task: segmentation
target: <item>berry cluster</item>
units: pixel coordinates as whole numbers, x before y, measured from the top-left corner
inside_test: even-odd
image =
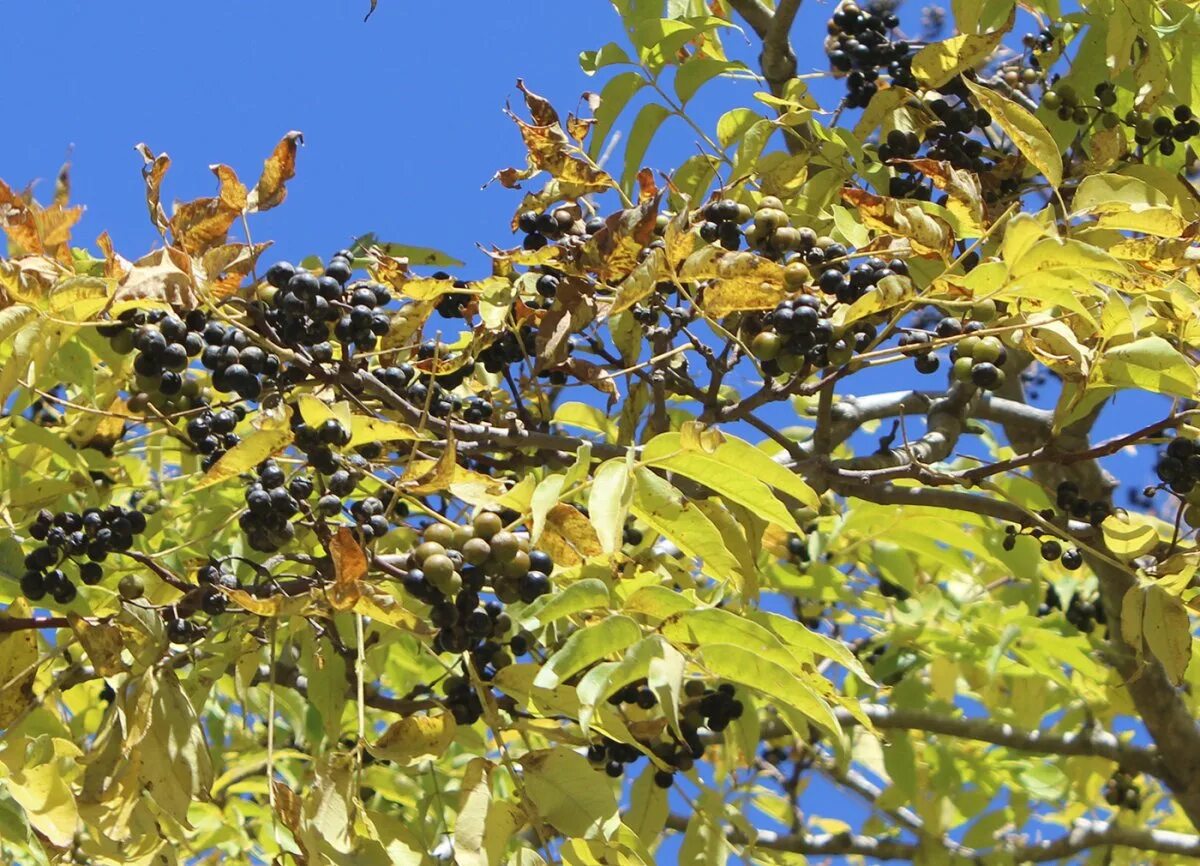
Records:
[[[1161,482],[1169,487],[1172,492],[1182,495],[1190,492],[1200,478],[1200,451],[1193,440],[1178,436],[1171,440],[1156,467],[1156,473]]]
[[[630,683],[617,691],[608,698],[609,705],[618,706],[624,704],[635,705],[644,710],[649,710],[656,706],[658,702],[657,696],[649,686],[645,677]]]
[[[245,496],[246,509],[239,517],[239,525],[246,534],[247,542],[252,549],[262,552],[274,552],[294,538],[296,530],[290,519],[300,511],[300,502],[312,495],[313,483],[304,475],[295,475],[289,484],[282,468],[273,460],[268,459],[258,466],[256,479],[247,489]]]
[[[499,374],[511,364],[519,363],[533,354],[536,338],[536,330],[531,326],[526,325],[521,328],[519,332],[505,331],[498,335],[495,340],[478,353],[476,359],[488,373]]]
[[[245,400],[257,400],[262,393],[264,380],[273,378],[279,374],[280,362],[278,356],[252,344],[246,332],[232,325],[227,326],[215,321],[210,321],[203,327],[203,340],[207,344],[200,356],[201,364],[212,373],[212,388],[221,393],[236,393]]]
[[[215,411],[206,405],[200,413],[193,416],[186,422],[185,433],[196,451],[204,456],[201,467],[205,472],[222,457],[225,452],[237,445],[240,440],[235,431],[237,423],[245,418],[246,410],[240,405]]]
[[[157,392],[167,395],[179,394],[183,386],[182,372],[188,367],[189,359],[199,354],[205,346],[199,332],[205,327],[207,320],[202,310],[189,311],[185,320],[163,310],[141,311],[129,309],[120,315],[114,324],[102,326],[98,329],[101,335],[107,337],[113,350],[121,355],[135,352],[133,367],[138,378],[138,391]]]
[[[890,10],[890,4],[875,1],[864,9],[854,2],[844,2],[833,15],[828,26],[829,37],[826,42],[826,50],[831,66],[836,73],[848,74],[846,105],[850,108],[865,108],[878,89],[877,81],[881,68],[886,70],[894,85],[916,90],[917,83],[911,71],[911,47],[906,41],[889,39],[889,33],[899,26],[899,18]]]
[[[1065,614],[1066,621],[1083,633],[1092,633],[1096,624],[1106,625],[1106,617],[1102,606],[1098,601],[1085,601],[1076,592],[1067,608]],[[1062,611],[1062,602],[1053,585],[1048,585],[1042,602],[1038,607],[1036,612],[1038,617],[1047,617],[1054,611]]]
[[[333,360],[333,348],[329,341],[331,324],[333,336],[344,346],[344,355],[349,356],[352,347],[360,352],[374,350],[379,338],[387,335],[391,327],[390,318],[383,309],[392,299],[390,292],[384,285],[362,282],[348,284],[353,275],[352,254],[345,250],[334,254],[320,276],[286,262],[277,262],[268,270],[266,278],[271,290],[267,294],[272,308],[266,312],[266,322],[275,329],[285,343],[303,349],[319,364]]]
[[[466,317],[466,309],[474,300],[472,294],[465,290],[469,287],[467,282],[455,279],[448,273],[442,271],[431,274],[431,279],[442,281],[453,281],[456,291],[446,293],[440,296],[435,308],[437,313],[443,317],[449,319]]]
[[[499,643],[513,626],[502,605],[518,601],[530,603],[550,591],[553,562],[547,553],[531,547],[527,535],[506,530],[502,514],[484,511],[477,515],[469,526],[452,527],[438,522],[425,527],[421,543],[408,554],[403,586],[411,596],[431,606],[430,620],[439,630],[432,643],[436,651],[450,653],[471,652],[480,673],[497,670],[511,663],[512,657]],[[499,601],[481,604],[480,594],[488,583]],[[529,649],[527,636],[518,645],[515,638],[509,648],[519,656]]]
[[[692,768],[695,759],[703,755],[703,747],[697,738],[698,754],[691,746],[670,741],[659,742],[648,746],[656,758],[672,770],[659,769],[655,772],[654,781],[657,786],[664,789],[670,788],[674,780],[674,772],[686,772]],[[644,754],[635,746],[606,738],[589,746],[586,755],[592,766],[602,767],[610,778],[619,778],[624,774],[626,765],[636,763]]]
[[[594,216],[585,221],[577,219],[572,209],[564,207],[541,213],[527,211],[520,214],[518,218],[518,229],[525,234],[522,247],[528,251],[535,251],[545,246],[551,241],[570,236],[580,237],[593,234],[604,227],[604,219]]]
[[[22,592],[30,601],[39,601],[48,594],[59,604],[69,604],[76,596],[76,586],[60,567],[69,560],[74,563],[80,581],[87,585],[98,584],[104,575],[101,565],[109,553],[130,550],[135,536],[146,530],[146,516],[140,511],[113,505],[105,508],[89,508],[80,513],[68,511],[55,514],[46,509],[40,510],[28,531],[31,538],[44,543],[27,554],[24,560],[25,571],[20,582]]]
[[[714,732],[721,732],[733,721],[741,717],[744,711],[744,704],[736,698],[736,689],[732,684],[722,683],[715,689],[708,688],[701,680],[691,680],[685,686],[685,695],[692,700],[681,707],[685,724],[681,725],[686,735],[689,729],[705,727]]]
[[[1105,800],[1109,805],[1119,809],[1126,809],[1133,812],[1139,811],[1142,804],[1140,787],[1136,783],[1136,777],[1133,773],[1119,768],[1105,784],[1102,792]]]
[[[951,350],[952,367],[951,379],[961,382],[969,382],[984,390],[998,390],[1004,385],[1005,377],[1004,366],[1007,360],[1008,354],[1000,339],[994,336],[981,336],[969,334],[955,344]]]
[[[220,589],[238,589],[238,582],[235,575],[225,570],[219,560],[210,558],[207,563],[197,571],[197,580],[204,589],[200,604],[202,610],[211,616],[218,615],[225,612],[227,605],[227,597]]]
[[[481,700],[473,688],[468,678],[457,675],[450,675],[443,681],[442,686],[446,698],[444,705],[452,714],[456,722],[461,725],[472,725],[482,717],[483,707]]]
[[[1058,485],[1056,492],[1056,503],[1059,509],[1072,518],[1098,525],[1111,514],[1111,507],[1104,501],[1090,501],[1080,496],[1080,491],[1075,483],[1066,480]]]
[[[700,226],[699,233],[702,239],[709,243],[720,243],[726,250],[733,251],[740,249],[742,238],[741,225],[749,221],[753,215],[749,207],[729,198],[708,203],[700,210],[704,221]]]

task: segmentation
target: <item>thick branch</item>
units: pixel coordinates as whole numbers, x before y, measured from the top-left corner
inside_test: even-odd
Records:
[[[985,719],[954,717],[931,712],[904,709],[881,705],[863,705],[862,710],[877,728],[914,730],[989,743],[1021,751],[1045,755],[1099,757],[1114,761],[1126,769],[1162,777],[1166,770],[1154,749],[1143,748],[1120,740],[1109,732],[1096,728],[1073,733],[1061,734],[1024,730]],[[858,724],[847,711],[838,711],[839,721],[846,726]]]

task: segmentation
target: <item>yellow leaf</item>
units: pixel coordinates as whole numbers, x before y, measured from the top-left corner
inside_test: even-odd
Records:
[[[912,58],[912,72],[918,80],[931,89],[940,87],[962,72],[974,68],[989,58],[1013,24],[1015,17],[1015,5],[1006,23],[996,30],[982,35],[964,34],[925,46]]]
[[[35,701],[33,686],[38,661],[37,632],[34,628],[0,633],[0,729],[5,729],[20,717]],[[0,621],[29,618],[32,612],[27,600],[18,597],[10,604]]]
[[[935,256],[945,259],[949,258],[955,239],[951,227],[944,219],[926,212],[919,202],[882,197],[855,187],[844,187],[841,192],[842,200],[856,209],[864,225],[910,241],[915,252],[924,256]]]
[[[538,544],[557,562],[566,566],[576,565],[591,557],[602,555],[605,551],[591,522],[577,509],[565,503],[557,503],[547,511],[545,527]]]
[[[269,457],[282,451],[292,442],[293,433],[287,421],[281,418],[273,419],[258,430],[247,436],[219,459],[196,485],[191,488],[192,492],[206,488],[248,471]]]
[[[597,467],[588,500],[588,518],[595,528],[595,535],[604,553],[612,554],[621,549],[624,529],[632,497],[632,484],[629,462],[621,458],[614,458]]]
[[[407,766],[428,758],[439,758],[453,741],[457,728],[453,715],[447,711],[435,714],[410,716],[393,722],[376,743],[368,746],[370,753],[378,758],[388,760]]]
[[[120,656],[123,646],[120,630],[116,626],[104,623],[92,625],[77,614],[68,613],[68,621],[92,663],[96,672],[106,677],[125,671],[126,667]]]
[[[1162,665],[1170,681],[1177,686],[1181,684],[1191,658],[1192,648],[1191,624],[1187,609],[1181,601],[1157,586],[1146,588],[1145,609],[1142,631],[1148,649]]]
[[[1056,188],[1062,184],[1062,158],[1057,144],[1047,129],[1025,108],[993,91],[964,77],[963,82],[973,93],[981,107],[988,111],[992,118],[1005,132],[1028,161]]]
[[[1153,521],[1145,515],[1123,510],[1112,514],[1104,520],[1101,526],[1107,547],[1114,555],[1127,560],[1136,558],[1154,548],[1159,540],[1158,532]]]

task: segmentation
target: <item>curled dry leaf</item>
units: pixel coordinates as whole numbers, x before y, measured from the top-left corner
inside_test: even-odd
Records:
[[[268,210],[282,203],[286,197],[286,183],[295,176],[296,157],[299,145],[303,144],[303,134],[298,131],[290,131],[278,143],[272,153],[265,161],[262,173],[254,189],[249,193],[246,204],[247,212],[259,212]]]

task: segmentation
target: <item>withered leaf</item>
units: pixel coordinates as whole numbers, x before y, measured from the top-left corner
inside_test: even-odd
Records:
[[[298,146],[303,144],[303,134],[298,131],[290,131],[278,143],[272,153],[265,161],[262,173],[255,187],[248,196],[246,209],[250,212],[261,212],[277,206],[286,199],[286,182],[295,177],[295,165]]]
[[[219,178],[219,191],[217,197],[203,197],[176,206],[170,221],[170,228],[176,243],[191,255],[199,255],[225,242],[230,228],[246,206],[247,200],[247,190],[230,167],[223,165],[216,165],[209,167]]]
[[[924,257],[940,257],[947,260],[950,255],[955,241],[951,226],[941,218],[927,213],[915,202],[877,196],[865,190],[854,187],[844,187],[841,194],[843,201],[855,208],[864,225],[909,240],[915,253]]]
[[[638,255],[653,239],[661,196],[657,196],[629,209],[612,214],[605,220],[605,225],[590,238],[583,251],[583,263],[603,280],[615,283],[630,274],[638,263]]]
[[[142,155],[144,162],[142,173],[146,189],[145,194],[149,215],[152,223],[161,235],[165,236],[169,222],[161,202],[161,191],[162,179],[170,165],[171,159],[165,152],[156,156],[145,143],[139,143],[135,149]]]
[[[342,611],[352,609],[360,594],[359,587],[360,582],[367,574],[368,564],[361,546],[347,527],[340,527],[330,543],[329,548],[334,567],[336,577],[329,594],[330,604],[335,610]]]
[[[198,301],[190,273],[191,265],[190,259],[181,251],[170,248],[161,248],[136,261],[114,294],[112,303],[146,299],[162,301],[187,308],[193,308]]]

